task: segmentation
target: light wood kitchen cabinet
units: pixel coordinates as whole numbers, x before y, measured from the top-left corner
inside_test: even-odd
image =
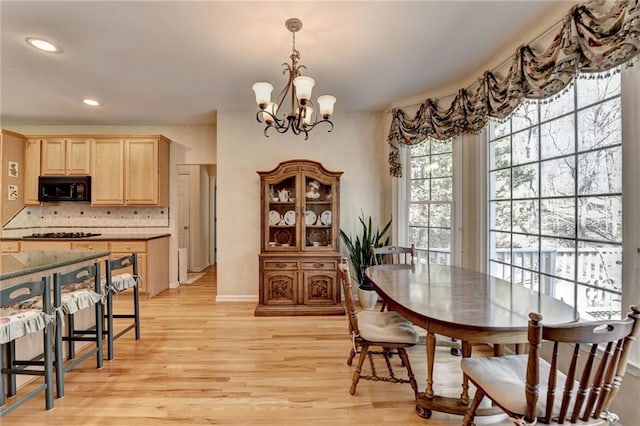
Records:
[[[320,163],[308,160],[293,160],[281,163],[271,171],[259,172],[261,183],[261,252],[259,256],[259,303],[255,311],[256,316],[287,315],[321,315],[344,314],[337,270],[339,259],[339,222],[340,172],[327,171]]]
[[[10,253],[19,252],[20,250],[20,243],[15,241],[0,241],[0,253]]]
[[[142,205],[165,206],[169,205],[169,140],[161,136],[148,137],[113,139],[96,138],[94,142],[93,160],[92,205]]]
[[[169,202],[169,141],[165,138],[159,137],[146,139],[126,139],[125,144],[125,164],[124,169],[125,177],[124,181],[125,205],[156,205],[167,206]]]
[[[120,138],[97,138],[93,141],[92,156],[93,162],[92,166],[93,174],[92,172],[91,205],[124,205],[124,139]]]
[[[58,176],[62,175],[77,176],[85,176],[91,174],[91,140],[86,138],[47,138],[41,140],[41,168],[40,175],[45,176]]]
[[[41,139],[27,139],[25,149],[24,196],[23,203],[26,205],[38,205],[41,203],[38,199],[38,176],[40,176],[41,158]]]
[[[45,251],[60,250],[71,250],[71,241],[49,241],[34,240],[30,241],[20,241],[20,252],[28,251],[41,250]]]

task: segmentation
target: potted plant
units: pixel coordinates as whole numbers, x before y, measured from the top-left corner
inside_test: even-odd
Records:
[[[371,216],[365,219],[363,211],[358,219],[362,227],[362,231],[361,235],[356,235],[354,238],[340,229],[340,235],[347,248],[352,266],[353,277],[358,284],[358,297],[361,304],[365,309],[372,309],[377,301],[377,294],[373,289],[372,284],[366,279],[365,274],[366,268],[372,265],[373,261],[370,250],[372,244],[375,248],[385,246],[389,244],[389,236],[385,237],[391,225],[392,219],[390,219],[382,229],[374,229]]]

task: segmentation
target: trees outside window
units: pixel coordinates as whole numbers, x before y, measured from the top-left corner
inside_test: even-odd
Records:
[[[408,241],[416,245],[421,261],[442,264],[451,264],[453,203],[453,141],[432,141],[428,140],[419,145],[410,148],[408,165],[411,173],[408,178],[407,205],[408,217]]]
[[[575,307],[583,319],[619,318],[621,314],[622,272],[622,125],[620,73],[611,75],[582,76],[561,95],[554,99],[523,104],[507,121],[489,124],[488,162],[489,196],[489,271],[493,275],[558,298]]]

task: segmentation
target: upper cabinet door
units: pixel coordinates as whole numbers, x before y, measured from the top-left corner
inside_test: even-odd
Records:
[[[158,175],[159,171],[158,154],[158,139],[132,139],[125,142],[125,203],[131,205],[158,205]]]
[[[38,176],[40,176],[41,160],[41,139],[28,139],[26,143],[25,152],[25,158],[24,199],[23,201],[25,205],[38,205],[41,203],[38,199]]]
[[[86,176],[91,174],[91,163],[90,159],[91,145],[91,141],[84,138],[48,138],[41,141],[41,169],[40,174],[46,176],[54,176],[69,175]]]
[[[97,139],[93,142],[92,189],[92,205],[120,205],[124,204],[124,184],[123,180],[124,176],[124,140],[116,138],[106,138],[102,139]]]
[[[58,176],[66,174],[66,140],[63,138],[50,138],[41,141],[41,167],[40,174],[44,176],[51,175]]]
[[[66,175],[86,176],[91,174],[90,170],[91,164],[90,157],[91,149],[91,140],[85,139],[66,139]]]

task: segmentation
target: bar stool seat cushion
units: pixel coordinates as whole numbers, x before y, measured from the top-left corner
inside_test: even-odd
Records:
[[[48,317],[42,310],[36,309],[21,309],[14,307],[5,307],[0,309],[0,344],[4,344],[24,336],[44,329],[48,323],[52,322],[52,318]]]
[[[416,344],[419,338],[415,329],[411,323],[395,312],[391,311],[380,312],[378,311],[361,311],[357,313],[358,325],[361,337],[371,342],[384,342],[395,343]]]
[[[111,288],[109,290],[116,293],[135,287],[137,284],[137,277],[129,273],[125,273],[121,274],[113,275],[112,278]]]
[[[102,296],[90,288],[86,288],[70,291],[63,291],[62,294],[61,305],[62,311],[66,314],[73,314],[83,309],[93,306],[97,303],[102,303]]]
[[[83,309],[88,308],[102,302],[102,296],[95,291],[94,279],[93,278],[74,284],[66,285],[62,287],[61,298],[61,306],[56,308],[60,309],[65,314],[74,314]],[[35,307],[42,309],[42,303],[39,299]]]

